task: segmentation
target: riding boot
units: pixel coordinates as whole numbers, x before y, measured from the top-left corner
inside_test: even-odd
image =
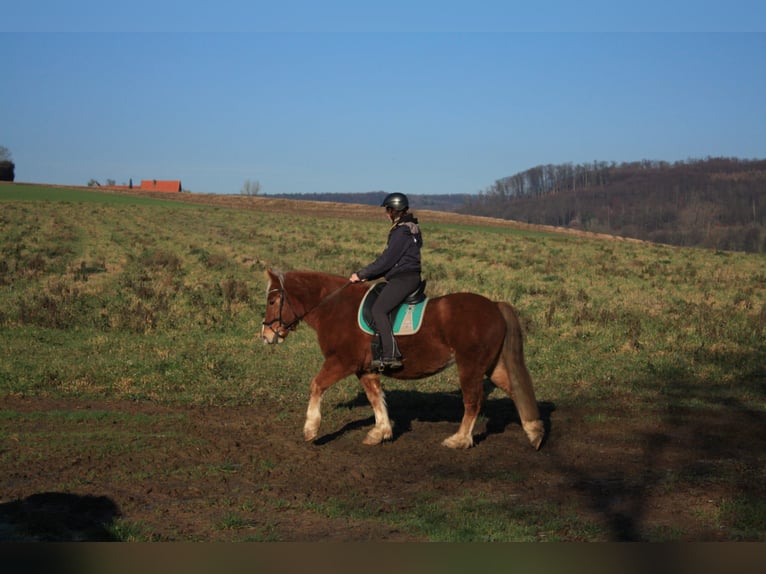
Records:
[[[371,342],[371,348],[372,356],[371,369],[375,371],[382,372],[387,369],[395,370],[403,367],[400,353],[396,344],[395,338],[391,335],[393,342],[393,348],[390,353],[384,351],[383,341],[380,333],[376,333]]]
[[[392,333],[385,337],[380,334],[376,337],[378,346],[377,354],[373,354],[373,360],[371,366],[372,370],[377,370],[381,372],[385,370],[395,370],[403,368],[402,357],[395,339]]]
[[[380,369],[382,366],[382,346],[380,334],[376,332],[373,336],[371,342],[371,349],[372,361],[371,365],[374,370]]]
[[[390,343],[391,349],[388,353],[386,347],[390,345],[383,344],[383,362],[385,367],[393,370],[401,368],[403,366],[402,361],[402,355],[399,349],[395,336],[391,332],[390,339]]]

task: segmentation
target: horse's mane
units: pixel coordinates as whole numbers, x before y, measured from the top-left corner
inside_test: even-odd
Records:
[[[322,271],[304,270],[293,270],[285,272],[274,268],[271,272],[279,277],[281,283],[285,285],[290,291],[304,293],[317,293],[323,290],[329,291],[338,288],[348,281],[347,277]]]
[[[289,276],[292,281],[296,281],[304,284],[309,283],[313,285],[320,284],[333,284],[338,282],[343,283],[348,279],[343,276],[322,271],[306,270],[292,270],[284,273],[285,277]]]

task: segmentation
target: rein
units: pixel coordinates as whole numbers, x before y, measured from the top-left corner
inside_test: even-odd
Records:
[[[352,284],[350,280],[329,294],[313,307],[300,315],[296,312],[289,299],[284,284],[284,276],[279,273],[280,287],[269,290],[268,294],[278,292],[280,296],[279,312],[278,317],[268,322],[264,321],[262,325],[272,330],[273,332],[278,334],[272,325],[277,322],[279,327],[288,331],[294,331],[300,321],[321,306],[348,286]],[[282,317],[285,302],[294,315],[294,319],[288,323],[285,323]]]

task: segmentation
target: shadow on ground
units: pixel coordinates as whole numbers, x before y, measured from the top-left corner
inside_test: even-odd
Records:
[[[461,391],[431,393],[412,390],[392,390],[386,392],[386,401],[389,407],[389,415],[393,424],[394,441],[403,435],[412,431],[413,421],[460,423],[463,415],[463,405]],[[481,422],[477,422],[474,438],[474,443],[478,445],[491,435],[503,433],[509,425],[521,426],[519,415],[512,400],[506,397],[489,399],[485,396],[480,417],[487,421],[483,429]],[[315,442],[319,445],[329,443],[348,432],[375,425],[374,416],[356,420],[329,434],[324,435]],[[540,414],[546,429],[546,437],[551,433],[551,414],[556,408],[554,402],[538,402]],[[364,392],[360,392],[349,401],[339,403],[334,407],[345,409],[369,406],[368,400]],[[489,394],[494,388],[489,382],[485,382],[485,395]]]
[[[38,541],[51,542],[90,541],[112,541],[116,540],[110,529],[112,524],[121,514],[115,502],[104,496],[82,496],[73,494],[54,492],[33,494],[26,498],[0,504],[0,540],[16,542]]]

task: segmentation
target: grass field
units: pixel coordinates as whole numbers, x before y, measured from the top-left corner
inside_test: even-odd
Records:
[[[295,429],[294,441],[299,441],[309,379],[322,363],[313,332],[304,326],[279,348],[263,348],[258,337],[264,306],[265,268],[314,269],[346,275],[373,259],[384,243],[388,225],[373,209],[358,218],[336,208],[270,209],[266,198],[242,198],[242,207],[223,206],[91,191],[3,184],[0,188],[0,393],[9,399],[81,402],[96,405],[87,422],[98,423],[99,411],[110,421],[117,415],[99,402],[122,401],[173,408],[247,408],[265,401],[277,406],[268,416]],[[555,413],[582,413],[577,422],[588,429],[619,428],[624,420],[668,422],[677,412],[687,417],[738,419],[762,432],[766,405],[766,258],[761,255],[711,251],[543,232],[508,226],[486,227],[451,216],[419,213],[425,238],[424,265],[430,296],[465,290],[510,302],[519,309],[526,335],[526,353],[539,401],[555,404]],[[608,531],[576,513],[547,520],[529,518],[523,509],[509,524],[506,514],[498,514],[493,499],[466,499],[449,506],[423,494],[416,505],[387,520],[413,539],[445,540],[451,521],[465,521],[462,539],[537,540],[544,531],[553,539],[609,540]],[[741,477],[763,473],[764,453],[754,453],[744,469],[728,459],[716,468],[715,480],[726,487],[707,519],[717,523],[723,539],[764,540],[766,513],[761,492]],[[7,444],[25,443],[42,458],[51,439],[37,436],[33,417],[78,426],[77,414],[64,410],[55,414],[2,412],[0,436],[7,445],[0,455],[3,466],[20,453]],[[326,408],[323,429],[328,432],[364,414],[357,381],[348,379],[331,388],[327,399],[346,408]],[[455,392],[456,377],[453,369],[417,384],[386,381],[387,393],[422,404],[425,396]],[[358,519],[370,509],[352,510],[348,499],[303,506],[301,511]],[[248,528],[247,511],[239,507],[223,516],[204,540]],[[111,528],[119,539],[153,539],[152,528],[126,519]],[[642,538],[693,539],[700,528],[680,525]],[[153,440],[140,434],[141,420],[122,413],[118,428],[135,428],[134,448]],[[661,486],[686,488],[699,479],[677,470]],[[186,416],[183,412],[161,419],[166,433],[181,433],[173,425]],[[113,448],[108,428],[99,430],[99,448]],[[25,494],[5,483],[0,502]],[[52,490],[80,493],[82,485],[50,484]],[[271,464],[267,456],[255,469],[263,474]],[[494,448],[482,443],[475,450]]]

